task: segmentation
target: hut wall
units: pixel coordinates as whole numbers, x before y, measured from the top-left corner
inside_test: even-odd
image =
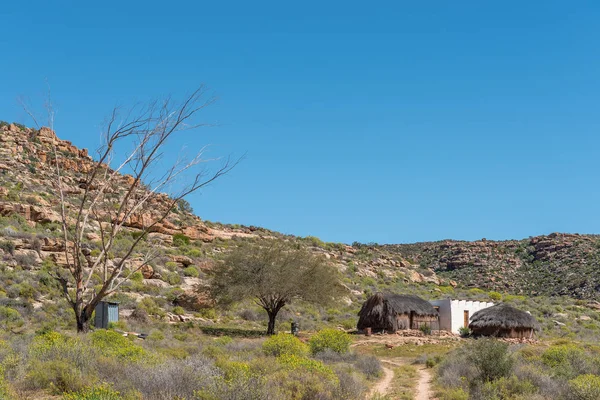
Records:
[[[432,329],[438,329],[437,324],[438,318],[435,316],[422,316],[413,314],[411,315],[405,314],[401,314],[396,317],[397,324],[398,330],[419,329],[420,326],[425,325],[432,327]]]
[[[512,329],[492,327],[486,327],[484,328],[474,329],[472,334],[479,336],[490,336],[506,338],[535,338],[535,331],[530,328],[512,328]]]
[[[420,329],[421,326],[428,326],[433,330],[437,330],[439,329],[438,318],[437,316],[421,316],[415,315],[412,319],[411,325],[411,329]]]
[[[396,316],[398,330],[403,330],[410,329],[410,316],[407,314],[400,314]]]
[[[429,302],[434,306],[439,307],[440,325],[440,329],[458,334],[460,328],[465,326],[464,321],[464,312],[469,311],[469,320],[475,312],[493,306],[495,303],[486,302],[472,301],[458,300],[444,299],[442,300],[433,300]]]

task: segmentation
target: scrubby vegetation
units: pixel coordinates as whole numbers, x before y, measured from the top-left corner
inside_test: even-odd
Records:
[[[86,335],[74,335],[74,313],[63,296],[66,291],[57,278],[66,267],[56,193],[51,184],[53,160],[40,131],[0,122],[8,169],[2,169],[0,232],[0,399],[34,399],[47,396],[69,400],[156,399],[362,399],[371,385],[382,376],[381,358],[400,358],[405,365],[387,365],[396,375],[388,396],[411,399],[417,373],[416,359],[435,373],[440,399],[599,399],[600,350],[596,345],[600,331],[600,305],[597,291],[600,238],[589,235],[552,235],[510,242],[445,242],[399,245],[325,243],[317,237],[296,237],[260,228],[203,221],[191,214],[191,205],[181,199],[164,225],[145,233],[133,224],[122,227],[106,257],[114,266],[138,242],[123,272],[133,272],[110,298],[119,302],[122,318],[107,331],[98,330]],[[377,291],[419,295],[425,299],[450,298],[505,302],[532,313],[542,325],[539,344],[514,344],[469,338],[468,328],[462,331],[463,340],[435,341],[435,332],[423,330],[425,342],[394,346],[350,347],[361,302]],[[75,210],[86,180],[82,168],[88,157],[69,144],[60,141],[59,157],[64,161],[65,182],[69,185],[68,210]],[[93,224],[82,236],[80,259],[90,263],[103,256],[99,225]],[[91,274],[87,289],[98,294],[104,280],[102,270]],[[288,334],[292,321],[300,326],[300,339]],[[109,196],[121,194],[123,187],[116,184]],[[146,333],[146,341],[133,334],[123,336],[125,332]],[[151,211],[165,199],[153,199]]]
[[[323,352],[311,358],[308,346],[292,335],[280,333],[265,340],[234,339],[227,337],[216,339],[205,336],[195,329],[186,329],[178,332],[166,331],[150,340],[143,341],[132,337],[125,337],[113,331],[100,330],[84,336],[47,331],[21,336],[8,336],[0,344],[0,362],[3,379],[0,386],[3,399],[35,398],[36,393],[64,394],[64,400],[94,399],[203,399],[360,399],[366,391],[368,380],[378,376],[378,362],[367,356],[361,356],[347,352],[332,357]],[[177,340],[178,335],[185,335],[185,341]]]
[[[575,399],[597,399],[600,392],[600,348],[594,345],[588,345],[562,340],[548,344],[528,345],[513,345],[492,339],[480,339],[469,343],[448,354],[437,368],[439,395],[441,400],[468,399],[495,400],[542,399],[570,400]]]

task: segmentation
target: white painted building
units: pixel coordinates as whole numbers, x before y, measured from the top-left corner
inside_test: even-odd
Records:
[[[473,314],[478,311],[492,306],[495,304],[490,302],[471,301],[461,300],[443,299],[441,300],[431,300],[430,303],[439,311],[439,329],[448,331],[454,333],[459,333],[459,328],[463,327],[467,327]]]

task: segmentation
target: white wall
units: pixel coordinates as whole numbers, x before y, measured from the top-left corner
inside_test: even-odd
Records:
[[[480,310],[493,306],[495,303],[486,302],[459,300],[444,299],[442,300],[433,300],[429,302],[434,306],[439,307],[440,321],[440,329],[455,333],[459,333],[459,328],[464,327],[464,311],[469,311],[469,321],[474,313]]]

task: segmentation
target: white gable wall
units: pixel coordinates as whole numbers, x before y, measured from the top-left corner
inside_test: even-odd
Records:
[[[429,302],[434,306],[439,307],[440,329],[455,333],[459,333],[459,328],[464,327],[464,311],[469,311],[469,321],[475,312],[493,306],[495,303],[486,302],[459,300],[444,299],[442,300],[433,300]]]

